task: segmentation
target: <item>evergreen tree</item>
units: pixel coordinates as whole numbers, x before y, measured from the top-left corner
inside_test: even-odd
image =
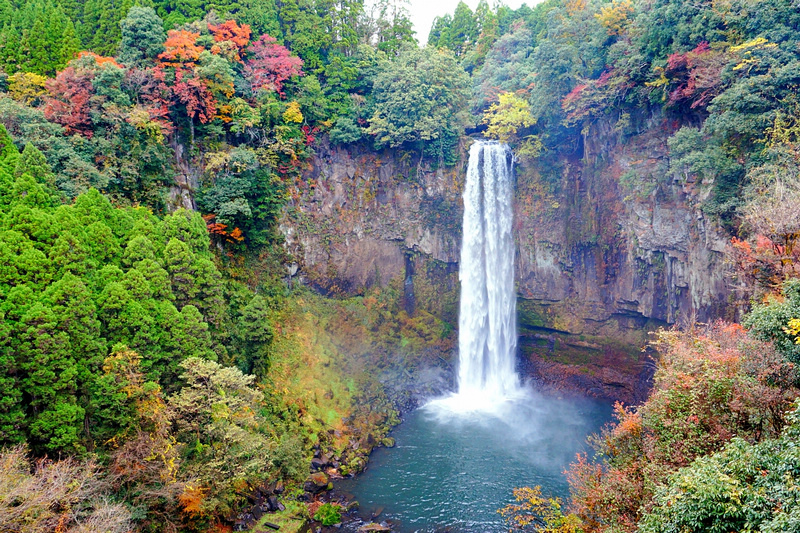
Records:
[[[67,65],[71,60],[75,58],[81,49],[80,41],[74,24],[72,20],[67,19],[61,39],[61,44],[59,68],[60,69]]]
[[[447,39],[448,48],[458,57],[464,56],[476,42],[479,34],[478,22],[475,16],[467,4],[462,1],[460,1],[454,13],[452,21],[448,28]]]
[[[33,177],[40,183],[45,184],[51,187],[55,185],[55,177],[44,155],[31,143],[27,143],[24,148],[22,153],[18,159],[14,171],[14,176],[18,177],[26,173]]]
[[[22,36],[15,25],[11,22],[3,26],[2,32],[0,32],[0,65],[8,74],[18,71],[20,60],[20,49]]]
[[[166,37],[163,27],[163,22],[158,16],[153,8],[147,7],[134,6],[128,12],[127,17],[120,22],[121,32],[121,38],[119,52],[119,61],[128,67],[143,67],[155,60],[160,53],[164,51],[164,44]]]
[[[4,391],[0,395],[0,443],[7,444],[21,442],[24,437],[23,429],[24,419],[24,413],[22,401],[22,389],[20,385],[18,364],[11,343],[11,326],[6,322],[4,312],[0,310],[0,391]],[[13,257],[5,254],[10,252],[9,248],[0,240],[0,257]],[[8,274],[0,270],[0,285]]]

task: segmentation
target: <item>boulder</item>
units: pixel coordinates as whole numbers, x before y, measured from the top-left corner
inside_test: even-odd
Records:
[[[271,512],[275,512],[280,510],[280,505],[276,496],[273,495],[268,498],[266,503],[268,511]]]
[[[304,491],[314,494],[317,494],[328,489],[330,481],[328,476],[323,472],[316,472],[308,477],[304,485]]]

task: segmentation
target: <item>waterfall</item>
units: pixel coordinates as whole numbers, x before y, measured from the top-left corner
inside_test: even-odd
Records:
[[[512,231],[513,165],[511,152],[506,145],[495,142],[475,142],[471,148],[464,195],[463,238],[459,276],[461,284],[459,327],[459,357],[458,396],[469,403],[482,402],[494,402],[513,396],[519,389],[519,380],[514,369],[517,340],[516,319],[516,302],[514,282],[514,261],[515,251]]]

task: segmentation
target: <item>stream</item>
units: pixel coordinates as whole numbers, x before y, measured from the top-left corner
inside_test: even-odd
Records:
[[[569,490],[563,472],[578,452],[588,450],[586,436],[599,430],[611,417],[611,404],[584,398],[562,398],[525,389],[523,395],[495,406],[490,411],[455,412],[436,402],[410,413],[392,433],[397,447],[376,449],[371,456],[367,470],[357,477],[337,482],[337,490],[351,495],[360,504],[359,515],[367,521],[377,513],[376,521],[388,521],[394,531],[401,533],[446,531],[456,533],[503,532],[509,530],[497,509],[513,501],[512,489],[516,487],[540,485],[544,495],[566,498]]]

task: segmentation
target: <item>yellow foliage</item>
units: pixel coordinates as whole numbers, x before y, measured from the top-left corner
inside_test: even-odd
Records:
[[[800,111],[800,107],[795,105],[788,113],[782,110],[778,110],[772,125],[765,130],[765,138],[760,140],[765,143],[765,151],[770,148],[781,145],[794,146],[800,144]]]
[[[30,105],[35,103],[47,93],[45,86],[47,78],[38,74],[25,72],[17,72],[8,78],[9,87],[8,88],[9,95],[15,100]]]
[[[485,136],[506,143],[511,141],[520,127],[529,127],[535,124],[535,120],[531,114],[530,104],[522,98],[509,91],[499,94],[497,103],[491,105],[489,109],[484,113],[482,123],[488,125]]]
[[[505,519],[511,528],[519,530],[534,526],[537,531],[545,533],[578,533],[582,531],[580,518],[572,514],[564,515],[562,509],[561,500],[557,498],[544,498],[541,493],[541,486],[516,488],[512,491],[518,504],[510,504],[498,511]]]
[[[566,4],[567,13],[571,16],[582,11],[586,9],[587,5],[587,0],[568,0]]]
[[[786,328],[783,328],[784,332],[795,337],[796,344],[800,344],[800,319],[793,318],[788,321],[788,324]]]
[[[766,38],[762,37],[758,37],[756,38],[745,42],[739,45],[731,47],[729,51],[733,52],[746,51],[755,48],[759,47],[772,48],[778,45],[774,43],[770,43]]]
[[[300,108],[300,104],[296,101],[288,102],[286,109],[283,114],[283,120],[286,122],[302,123],[304,119]]]
[[[753,57],[752,52],[757,49],[765,49],[777,47],[777,43],[770,43],[766,38],[758,37],[758,38],[747,41],[739,45],[731,47],[729,51],[736,53],[742,52],[742,59],[732,70],[737,70],[748,69],[752,66],[758,63],[757,59]]]
[[[622,34],[629,23],[629,17],[634,11],[632,2],[629,0],[624,0],[618,1],[616,0],[609,5],[601,8],[601,12],[594,15],[598,20],[606,29],[608,35],[614,36]]]

